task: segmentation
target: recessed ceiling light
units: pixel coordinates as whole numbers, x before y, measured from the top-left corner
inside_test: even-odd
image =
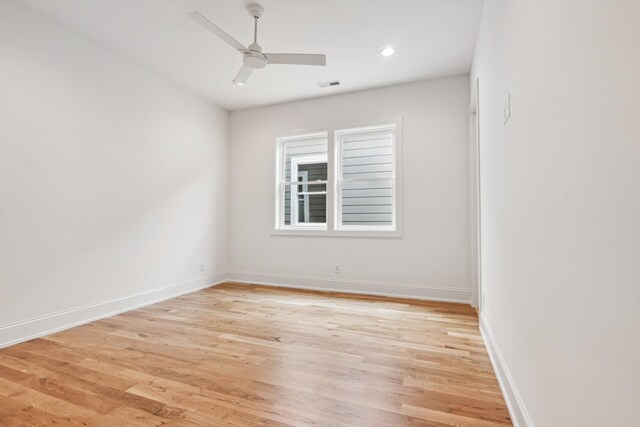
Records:
[[[241,82],[239,82],[235,84],[238,86],[242,86],[245,84]]]
[[[380,51],[381,55],[388,57],[388,56],[392,56],[395,52],[395,48],[391,46],[387,46]]]

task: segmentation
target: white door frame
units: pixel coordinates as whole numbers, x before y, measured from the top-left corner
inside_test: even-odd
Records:
[[[473,83],[469,108],[470,116],[470,209],[470,260],[471,264],[470,273],[470,281],[472,289],[472,304],[481,314],[484,303],[482,281],[482,243],[481,196],[481,166],[479,106],[479,77]]]

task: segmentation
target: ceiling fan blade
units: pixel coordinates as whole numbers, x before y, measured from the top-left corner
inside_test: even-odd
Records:
[[[253,68],[246,66],[248,65],[243,65],[236,76],[233,81],[234,84],[240,85],[244,85],[247,81],[251,74],[253,70]]]
[[[326,66],[326,56],[323,54],[299,54],[277,53],[266,53],[265,56],[269,64],[280,64],[303,65]]]
[[[237,50],[243,52],[247,50],[247,48],[221,29],[206,18],[197,11],[193,11],[186,14],[189,15],[188,16],[216,35]]]

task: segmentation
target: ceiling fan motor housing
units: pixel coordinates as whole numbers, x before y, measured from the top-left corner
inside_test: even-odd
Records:
[[[256,69],[260,69],[265,67],[267,62],[265,56],[261,53],[257,51],[250,51],[244,53],[243,59],[243,63],[247,66]]]

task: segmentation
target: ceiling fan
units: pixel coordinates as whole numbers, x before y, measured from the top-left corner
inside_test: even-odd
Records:
[[[264,10],[259,4],[250,4],[248,7],[249,13],[254,19],[254,37],[253,42],[247,48],[210,21],[197,11],[189,12],[187,15],[237,50],[243,54],[243,65],[233,81],[234,84],[241,85],[245,84],[254,69],[259,69],[263,68],[268,64],[280,64],[303,65],[326,66],[326,58],[324,54],[306,54],[284,53],[262,53],[262,48],[257,42],[257,35],[258,19],[264,14]]]

